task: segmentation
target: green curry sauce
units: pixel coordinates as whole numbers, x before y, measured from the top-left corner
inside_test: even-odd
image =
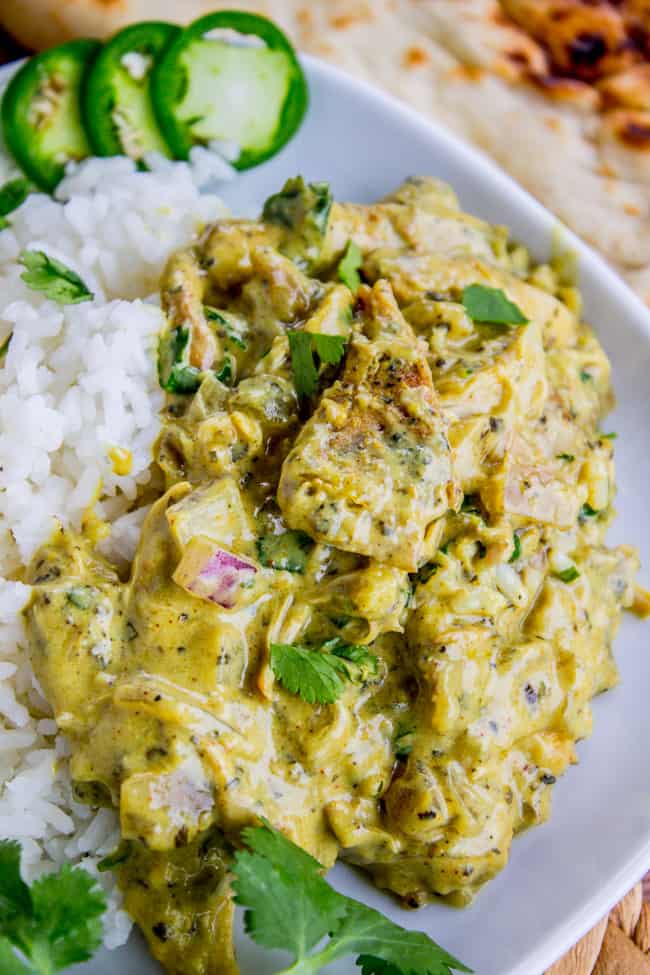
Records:
[[[223,221],[207,229],[200,242],[172,258],[160,286],[170,329],[161,339],[161,379],[170,390],[157,446],[149,510],[128,576],[97,553],[93,532],[59,529],[29,570],[35,593],[26,614],[36,672],[72,749],[71,773],[81,799],[117,808],[125,844],[114,861],[127,906],[168,971],[188,974],[235,973],[227,864],[242,829],[264,817],[325,864],[347,859],[413,907],[438,894],[463,905],[505,865],[514,833],[548,817],[552,784],[575,759],[574,742],[591,731],[590,699],[618,679],[610,648],[622,608],[634,600],[634,550],[603,545],[614,492],[612,443],[597,432],[610,401],[609,364],[593,332],[579,318],[578,296],[547,268],[541,273],[501,230],[462,213],[450,188],[431,180],[410,180],[386,200],[368,207],[330,203],[323,188],[295,181],[266,208],[266,222]],[[336,664],[343,676],[330,704],[289,691],[272,665],[273,647],[301,647],[302,661],[331,647],[362,647],[371,666]],[[473,284],[504,298],[482,304],[508,310],[499,322],[474,321],[462,296]],[[356,294],[338,280],[337,266],[352,240],[363,257]],[[303,332],[340,339],[335,342],[290,343],[288,335]],[[300,384],[300,368],[316,370],[308,385]]]

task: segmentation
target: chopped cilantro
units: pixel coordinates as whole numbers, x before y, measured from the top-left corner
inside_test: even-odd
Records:
[[[419,584],[424,584],[437,572],[439,565],[434,562],[427,562],[419,568],[415,575],[415,581]]]
[[[50,257],[43,251],[22,250],[18,261],[27,269],[21,274],[21,278],[30,289],[41,292],[49,299],[61,304],[74,304],[91,300],[95,297],[79,276],[72,270],[62,263]]]
[[[226,355],[219,370],[214,372],[216,379],[226,385],[231,385],[233,377],[233,366],[230,356]]]
[[[202,375],[200,370],[193,366],[189,365],[189,352],[190,332],[186,326],[178,326],[163,334],[159,341],[158,368],[159,385],[168,392],[178,394],[190,394],[197,390],[201,382]]]
[[[585,369],[580,369],[580,378],[583,383],[589,382],[593,380],[593,376]]]
[[[260,562],[266,567],[281,571],[287,571],[295,573],[304,573],[308,557],[314,545],[313,540],[304,532],[297,530],[290,530],[279,534],[266,534],[257,539],[257,549]]]
[[[306,225],[321,235],[325,233],[333,200],[329,185],[325,182],[305,183],[303,176],[297,176],[286,181],[282,190],[266,199],[263,209],[263,219],[268,222],[278,224],[289,230],[293,230]]]
[[[514,303],[510,301],[502,290],[489,287],[479,284],[471,284],[463,289],[462,302],[468,315],[476,322],[487,324],[518,325],[526,324],[528,320]]]
[[[338,278],[355,294],[361,283],[361,278],[359,272],[360,267],[362,266],[363,258],[361,251],[358,246],[353,240],[349,240],[344,254],[338,265]]]
[[[575,455],[568,453],[563,453],[556,455],[558,459],[563,460],[567,462],[573,462],[575,459]]]
[[[395,757],[402,760],[408,757],[412,751],[413,743],[413,738],[415,730],[412,726],[402,725],[398,725],[394,736],[393,743]]]
[[[612,432],[606,433],[600,432],[598,435],[600,439],[606,439],[613,440],[617,439],[618,434],[616,432]]]
[[[97,865],[97,869],[101,872],[111,871],[128,860],[131,854],[133,846],[132,841],[128,840],[122,840],[114,851],[102,859]]]
[[[289,332],[289,341],[295,388],[299,395],[310,396],[314,394],[317,388],[318,380],[318,373],[314,357],[316,354],[321,363],[337,365],[343,356],[345,348],[346,340],[345,336],[311,333],[300,330]]]
[[[568,584],[576,580],[580,575],[580,573],[575,566],[571,566],[566,569],[559,572],[554,572],[553,575],[561,581]]]
[[[207,320],[218,323],[227,340],[238,347],[243,350],[247,350],[247,344],[242,335],[242,331],[244,330],[245,322],[237,317],[220,311],[208,305],[204,305],[204,312]]]
[[[348,644],[338,637],[327,641],[319,649],[293,644],[272,644],[270,662],[273,672],[285,689],[312,704],[332,703],[340,697],[347,682],[362,683],[375,676],[378,668],[378,659],[363,646]]]
[[[508,559],[509,563],[513,563],[519,559],[521,554],[521,545],[519,537],[516,531],[513,535],[513,552],[509,560]]]
[[[600,512],[587,503],[585,503],[581,509],[581,517],[582,519],[595,517],[598,516]]]
[[[300,266],[308,266],[318,258],[326,235],[333,198],[329,186],[326,182],[305,183],[302,176],[287,180],[282,190],[268,198],[263,207],[263,220],[281,227],[286,231],[280,249]]]

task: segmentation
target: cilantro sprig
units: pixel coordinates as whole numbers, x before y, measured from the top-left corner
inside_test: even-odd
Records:
[[[319,649],[295,644],[271,644],[270,667],[284,688],[311,704],[321,704],[334,703],[342,694],[347,683],[362,683],[376,676],[378,671],[378,659],[363,646],[345,643],[340,637],[326,641]]]
[[[318,371],[315,359],[316,355],[320,363],[338,365],[343,356],[347,339],[343,336],[313,333],[296,330],[288,334],[295,388],[299,395],[310,396],[315,393],[318,383]]]
[[[20,253],[19,262],[27,269],[21,274],[21,278],[31,290],[41,292],[49,299],[61,304],[76,304],[94,299],[94,295],[79,276],[72,269],[41,251],[24,250]]]
[[[106,908],[105,896],[93,878],[85,871],[64,866],[57,872],[43,876],[29,886],[22,880],[20,873],[20,846],[17,842],[0,841],[0,971],[5,975],[50,975],[70,965],[90,959],[101,943],[101,918]]]
[[[405,930],[373,909],[336,892],[321,875],[322,865],[265,822],[263,826],[244,829],[242,836],[246,849],[235,854],[233,887],[236,902],[245,908],[244,923],[246,931],[258,944],[271,949],[283,949],[291,952],[296,961],[279,975],[313,975],[335,960],[354,955],[363,975],[452,975],[452,971],[465,972],[471,971],[423,933]]]
[[[462,302],[469,317],[474,321],[484,324],[489,324],[515,326],[526,324],[528,320],[516,304],[510,301],[502,290],[493,288],[476,283],[465,287],[462,294]]]

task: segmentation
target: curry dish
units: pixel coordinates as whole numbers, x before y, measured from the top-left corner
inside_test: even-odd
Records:
[[[603,545],[614,498],[613,448],[599,424],[611,403],[609,362],[591,329],[581,322],[579,294],[555,267],[537,266],[504,230],[462,213],[451,189],[431,179],[412,179],[376,206],[332,204],[326,185],[292,181],[267,203],[260,222],[231,220],[208,227],[197,245],[172,257],[160,287],[170,329],[161,339],[161,376],[169,392],[151,480],[139,503],[150,505],[132,567],[112,566],[97,550],[101,528],[90,514],[80,534],[60,527],[29,570],[34,593],[26,614],[36,674],[72,747],[71,771],[79,799],[118,808],[124,842],[113,858],[128,910],[147,936],[153,952],[172,974],[235,973],[228,863],[242,828],[265,818],[329,867],[338,857],[364,868],[377,884],[417,907],[438,894],[462,906],[505,865],[514,833],[548,817],[553,783],[575,759],[575,742],[591,732],[590,699],[618,680],[611,647],[622,609],[635,601],[635,550]],[[331,667],[329,691],[304,691],[288,671],[292,659],[297,667]],[[518,321],[472,310],[467,297],[475,289],[518,312]],[[353,241],[362,259],[359,288],[341,282],[340,263]]]

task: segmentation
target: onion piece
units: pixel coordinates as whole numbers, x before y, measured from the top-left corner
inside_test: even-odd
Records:
[[[234,607],[241,589],[251,583],[257,570],[255,565],[220,547],[213,541],[205,536],[194,536],[185,548],[181,559],[172,576],[174,582],[193,595],[227,608]]]

